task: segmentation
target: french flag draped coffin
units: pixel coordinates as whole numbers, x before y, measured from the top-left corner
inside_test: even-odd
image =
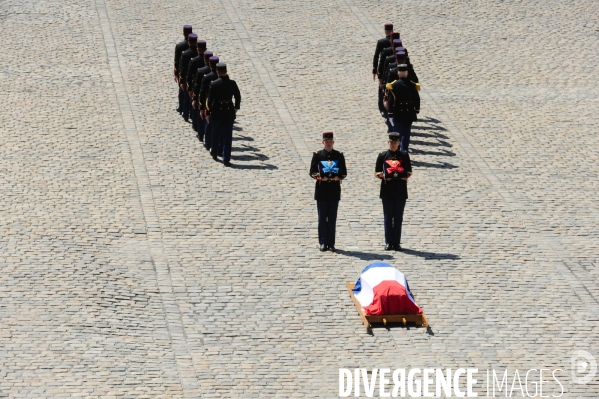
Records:
[[[421,314],[423,313],[415,301],[410,291],[407,280],[404,274],[388,263],[377,262],[369,265],[364,269],[353,290],[354,295],[364,309],[366,315]]]

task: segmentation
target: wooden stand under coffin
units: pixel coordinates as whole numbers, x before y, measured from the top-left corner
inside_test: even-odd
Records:
[[[424,313],[415,315],[366,315],[360,303],[356,298],[353,292],[354,284],[346,281],[346,285],[350,295],[367,331],[370,331],[373,323],[382,324],[385,326],[389,323],[401,323],[405,326],[409,323],[414,323],[418,326],[425,326],[428,331],[429,325],[427,319]]]

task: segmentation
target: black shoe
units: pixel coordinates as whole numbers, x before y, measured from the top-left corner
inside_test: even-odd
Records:
[[[181,113],[182,111],[182,110],[179,106],[177,109],[176,107],[176,112]]]
[[[321,244],[320,247],[320,251],[323,252],[327,250],[327,246],[325,244]]]
[[[403,251],[402,246],[401,248],[400,244],[394,244],[394,250],[397,251],[401,251],[399,252]]]
[[[224,164],[225,167],[230,167],[232,166],[231,162],[227,161],[222,163]]]
[[[213,160],[217,161],[217,155],[215,154],[211,154],[211,155],[213,159]]]
[[[385,246],[385,251],[389,251],[393,249],[393,245],[388,243]]]
[[[336,250],[334,246],[330,246],[329,248],[331,251],[332,252],[336,252]]]

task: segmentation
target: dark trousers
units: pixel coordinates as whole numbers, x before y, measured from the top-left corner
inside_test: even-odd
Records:
[[[219,150],[219,154],[223,153],[222,154],[223,158],[223,162],[229,162],[231,157],[232,140],[233,128],[233,120],[221,121],[223,120],[213,120],[212,124],[213,133],[215,130],[220,141]]]
[[[196,105],[196,109],[195,110],[192,106],[191,111],[191,116],[193,121],[192,126],[195,131],[199,133],[200,123],[201,117],[200,119],[199,113],[199,109]]]
[[[406,199],[394,200],[388,200],[384,199],[382,200],[384,216],[384,220],[385,242],[388,244],[400,244],[404,209],[406,203]]]
[[[409,146],[410,140],[412,122],[396,122],[395,125],[396,132],[400,133],[400,137],[401,143],[400,150],[407,151]]]
[[[185,119],[188,119],[190,114],[191,104],[191,100],[187,91],[182,89],[183,93],[183,99],[184,97],[182,108],[182,114]]]
[[[386,110],[383,103],[384,94],[382,89],[380,86],[378,89],[378,104],[379,112],[384,113],[386,114]]]
[[[210,150],[212,143],[212,131],[211,124],[206,121],[204,121],[204,145],[206,149]]]
[[[199,110],[198,109],[197,118],[198,119],[197,121],[198,131],[197,129],[198,134],[197,136],[200,141],[203,142],[204,142],[205,130],[205,124],[206,124],[205,120],[201,119],[199,114]],[[195,124],[195,120],[194,118],[194,122]]]
[[[397,131],[394,129],[396,129],[393,123],[392,122],[392,117],[388,117],[386,120],[386,124],[388,129],[388,132],[393,132]]]
[[[212,119],[210,121],[210,154],[220,156],[222,155],[222,151],[221,132],[217,127],[219,122]]]
[[[183,104],[184,100],[184,96],[183,91],[179,85],[178,101],[179,105],[177,110],[180,112],[182,112]]]
[[[318,218],[318,226],[319,244],[324,244],[330,247],[335,246],[336,221],[339,201],[331,201],[317,200]]]

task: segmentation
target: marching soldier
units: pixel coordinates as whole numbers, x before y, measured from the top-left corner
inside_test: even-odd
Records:
[[[387,113],[383,105],[384,86],[382,84],[382,72],[380,68],[381,61],[388,56],[394,54],[391,45],[392,41],[399,38],[399,32],[392,32],[390,37],[389,46],[384,48],[381,52],[379,58],[378,64],[374,68],[376,69],[376,73],[378,78],[379,88],[379,104],[378,102],[380,112],[382,117],[387,118]]]
[[[200,107],[200,116],[205,122],[204,141],[204,145],[207,150],[210,150],[212,156],[215,160],[216,155],[222,153],[222,149],[219,142],[212,142],[212,133],[211,126],[208,119],[206,117],[206,102],[210,83],[218,78],[216,71],[216,66],[219,61],[219,56],[212,56],[209,60],[210,71],[203,77],[200,89],[199,105]]]
[[[390,250],[403,251],[400,245],[404,208],[408,197],[407,186],[408,179],[412,174],[412,169],[410,159],[408,153],[399,149],[399,134],[396,132],[390,132],[388,141],[389,149],[380,153],[377,159],[375,169],[375,176],[381,180],[380,191],[380,197],[382,201],[384,217],[385,250]]]
[[[230,78],[227,73],[227,68],[225,63],[218,63],[215,68],[219,78],[210,83],[206,109],[208,113],[207,120],[212,126],[212,143],[221,142],[223,163],[226,168],[231,166],[230,159],[231,155],[233,124],[240,106],[241,97],[239,89],[235,81]],[[213,152],[213,159],[216,160],[216,156]],[[233,104],[232,97],[235,101]]]
[[[393,116],[391,122],[395,128],[401,135],[401,151],[408,151],[410,139],[412,123],[417,120],[417,115],[420,111],[420,99],[416,84],[408,80],[408,67],[405,63],[397,66],[398,74],[397,72],[398,79],[392,83],[386,84],[387,94],[387,100],[384,105]]]
[[[194,79],[193,92],[193,98],[192,107],[197,110],[198,122],[197,138],[204,144],[205,122],[203,117],[201,116],[199,96],[200,96],[200,90],[203,77],[211,71],[210,66],[209,60],[213,55],[213,51],[204,51],[204,66],[197,69]]]
[[[197,34],[191,33],[188,37],[189,44],[189,48],[181,54],[181,58],[179,62],[179,80],[181,89],[184,91],[184,99],[183,106],[182,110],[183,116],[186,122],[188,121],[190,112],[191,104],[191,100],[188,93],[186,80],[187,78],[187,70],[189,65],[189,61],[198,54],[197,49]]]
[[[188,94],[190,99],[193,100],[193,89],[194,81],[197,69],[204,66],[204,54],[206,50],[206,40],[199,40],[197,43],[197,47],[198,55],[190,60],[187,68],[186,81],[187,88]],[[200,119],[199,114],[199,110],[196,106],[195,108],[192,100],[190,112],[191,112],[193,124],[192,125],[193,129],[197,132],[199,131],[199,123]]]
[[[179,73],[178,73],[181,54],[189,48],[188,41],[188,36],[192,31],[192,25],[183,25],[183,34],[185,39],[177,44],[175,48],[174,65],[174,69],[173,71],[175,80],[179,85]],[[183,98],[184,100],[183,91],[179,86],[179,97],[178,95],[179,105],[176,112],[182,113]]]
[[[379,56],[383,49],[391,45],[390,40],[393,29],[393,24],[387,22],[384,26],[384,31],[385,37],[377,41],[376,49],[373,60],[373,68],[372,72],[373,76],[373,82],[377,75],[377,69],[379,61]]]
[[[341,191],[341,181],[346,177],[347,172],[344,155],[340,152],[333,149],[334,141],[333,132],[324,132],[322,135],[324,148],[313,154],[310,169],[310,176],[316,180],[314,198],[317,202],[318,216],[318,231],[320,251],[325,251],[328,249],[335,253],[335,242],[336,222],[338,207]]]

